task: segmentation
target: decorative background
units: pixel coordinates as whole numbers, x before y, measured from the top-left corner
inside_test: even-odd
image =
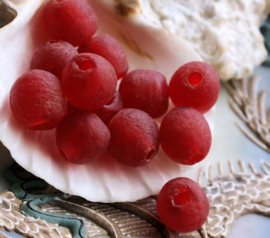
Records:
[[[216,238],[227,237],[231,238],[252,237],[268,238],[270,233],[269,219],[264,217],[270,217],[270,109],[270,101],[266,91],[270,88],[270,69],[263,67],[258,67],[251,78],[237,81],[232,80],[222,85],[217,105],[215,128],[212,147],[207,159],[187,172],[178,176],[188,176],[194,179],[204,188],[210,203],[210,212],[206,223],[200,230],[187,234],[181,234],[168,230],[160,221],[157,215],[155,206],[156,200],[155,196],[132,203],[117,203],[109,204],[89,202],[81,198],[61,193],[40,179],[33,176],[16,164],[10,156],[8,151],[0,144],[0,163],[3,173],[0,179],[0,230],[0,238],[5,237],[112,237],[182,237],[191,238],[211,237]],[[16,17],[16,12],[7,8],[3,1],[0,1],[0,28]],[[270,53],[270,21],[268,20],[262,25],[261,30],[265,37],[266,48]],[[267,59],[263,65],[270,66],[270,58]],[[239,219],[237,218],[249,213],[253,214]],[[254,213],[266,216],[258,217]]]

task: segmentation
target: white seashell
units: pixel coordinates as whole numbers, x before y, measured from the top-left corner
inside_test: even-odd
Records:
[[[270,10],[270,0],[236,0],[238,1],[222,0],[209,1],[203,0],[102,0],[98,1],[92,0],[90,2],[101,2],[113,4],[122,8],[126,7],[133,11],[135,16],[131,16],[132,20],[142,18],[150,24],[154,24],[167,31],[180,37],[188,42],[202,58],[207,63],[214,67],[222,80],[227,80],[235,78],[238,79],[246,77],[252,73],[255,67],[259,65],[265,60],[267,53],[264,45],[264,41],[259,29],[262,20]]]
[[[123,166],[111,158],[109,154],[105,154],[98,160],[80,166],[67,163],[56,148],[54,134],[55,130],[45,131],[28,131],[20,127],[14,118],[9,107],[9,91],[15,80],[23,73],[29,70],[30,60],[36,47],[49,39],[41,21],[42,4],[44,0],[26,0],[18,4],[14,0],[9,2],[12,8],[16,10],[18,15],[11,23],[0,29],[0,70],[1,74],[0,87],[0,140],[10,151],[13,158],[23,167],[30,172],[46,181],[58,189],[66,193],[80,196],[92,201],[108,202],[125,201],[134,201],[158,193],[163,184],[169,180],[180,175],[187,167],[176,164],[165,156],[161,149],[154,160],[149,165],[138,168],[130,168]],[[187,62],[201,59],[188,44],[159,27],[149,24],[140,16],[136,16],[131,20],[118,23],[116,18],[104,14],[105,9],[98,7],[99,1],[95,1],[95,9],[98,15],[105,18],[99,19],[101,24],[100,31],[108,31],[122,43],[127,53],[131,69],[142,68],[155,69],[166,75],[168,79],[177,68]],[[214,109],[205,114],[213,130]],[[140,54],[126,45],[126,39],[138,47]]]

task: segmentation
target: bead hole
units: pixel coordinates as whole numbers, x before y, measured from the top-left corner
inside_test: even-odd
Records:
[[[84,61],[78,62],[76,62],[79,68],[80,69],[84,71],[85,71],[93,67],[92,62],[85,60]]]
[[[192,72],[194,73],[189,74],[188,79],[188,83],[192,86],[197,86],[201,82],[203,78],[201,74],[197,72]]]
[[[185,187],[183,187],[176,189],[174,196],[173,194],[173,199],[174,205],[176,205],[181,206],[186,204],[187,202],[188,204],[189,198],[189,187],[187,186]]]

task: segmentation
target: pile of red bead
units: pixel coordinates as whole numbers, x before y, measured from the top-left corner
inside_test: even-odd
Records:
[[[192,165],[204,159],[211,147],[211,132],[207,122],[202,114],[209,110],[217,100],[219,88],[219,78],[212,67],[202,62],[191,62],[182,66],[175,72],[168,85],[165,76],[156,71],[138,69],[128,73],[128,64],[124,50],[114,38],[107,34],[103,34],[93,37],[97,29],[97,18],[91,7],[86,0],[49,0],[44,9],[43,16],[46,27],[54,40],[47,42],[36,50],[31,61],[31,70],[17,79],[10,91],[10,107],[19,124],[28,130],[49,130],[56,127],[56,143],[59,150],[68,162],[78,164],[83,164],[99,157],[108,150],[115,159],[126,166],[135,167],[146,165],[154,158],[159,148],[159,143],[167,156],[176,162],[182,164]],[[196,220],[196,225],[186,226],[182,229],[166,221],[178,219],[165,218],[167,214],[163,215],[165,199],[170,211],[170,206],[175,207],[184,214],[192,210],[188,200],[201,196],[202,192],[189,181],[185,180],[170,187],[168,191],[163,189],[160,193],[165,195],[158,199],[158,211],[162,220],[169,228],[185,232],[199,228],[206,219],[207,207],[203,198],[204,216]],[[176,107],[167,113],[161,123],[160,130],[154,120],[162,116],[168,111],[169,97]],[[117,80],[121,79],[119,91],[116,91]]]

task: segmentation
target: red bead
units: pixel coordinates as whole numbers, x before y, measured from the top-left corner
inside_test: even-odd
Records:
[[[87,163],[97,158],[103,154],[106,150],[108,146],[110,138],[110,134],[105,124],[93,113],[85,112],[86,113],[69,114],[64,118],[58,126],[56,132],[56,143],[59,150],[64,156],[68,162],[78,164],[82,164]]]
[[[66,41],[70,43],[75,46],[78,46],[84,43],[85,41],[93,36],[97,29],[97,18],[94,12],[89,4],[86,0],[49,0],[44,9],[43,14],[43,18],[46,26],[50,34],[54,39]]]
[[[58,124],[66,114],[67,111],[66,106],[66,101],[61,89],[60,81],[52,74],[48,72],[40,70],[32,70],[19,77],[12,87],[10,93],[10,106],[13,113],[20,125],[27,129],[34,130],[46,130],[51,129],[57,126]]]
[[[79,109],[88,110],[98,109],[111,101],[116,89],[117,80],[116,75],[114,69],[110,63],[106,60],[100,56],[94,54],[86,53],[76,55],[68,64],[67,64],[63,72],[62,79],[62,88],[65,95],[70,103]]]
[[[175,106],[186,106],[194,108],[202,113],[206,112],[214,105],[217,100],[220,86],[219,78],[215,70],[209,65],[203,62],[190,62],[180,67],[174,74],[171,79],[169,86],[169,95]]]
[[[136,108],[146,112],[153,118],[157,118],[165,114],[168,108],[168,102],[169,98],[168,93],[168,88],[165,76],[156,71],[150,70],[134,70],[126,75],[122,80],[120,84],[119,91],[122,97],[123,102],[125,108]]]
[[[157,125],[153,119],[146,113],[137,109],[123,109],[116,114],[111,120],[108,125],[111,135],[111,140],[108,149],[112,156],[121,163],[127,166],[134,167],[142,166],[148,164],[154,157],[158,151],[159,143],[158,129]]]
[[[199,229],[203,225],[207,218],[209,211],[209,203],[207,198],[203,190],[198,184],[191,180],[187,178],[182,177],[171,180],[164,185],[159,194],[157,200],[157,211],[160,218],[163,223],[169,228],[176,231],[184,233],[191,232]]]
[[[160,130],[160,140],[161,146],[167,156],[176,162],[181,164],[192,165],[199,162],[205,158],[208,153],[210,149],[212,138],[210,129],[208,124],[206,120],[202,114],[198,111],[192,108],[184,107],[178,107],[171,110],[164,118],[161,123]]]
[[[31,69],[41,69],[49,72],[53,74],[54,74],[60,81],[62,76],[62,72],[65,66],[74,56],[78,54],[77,49],[67,42],[54,40],[51,40],[37,48],[33,56],[31,63]]]
[[[82,53],[93,53],[99,55],[103,57],[111,63],[114,68],[116,72],[118,80],[119,79],[121,78],[127,73],[128,69],[128,64],[125,53],[121,46],[119,44],[117,40],[108,34],[102,34],[98,36],[90,39],[83,44],[83,45],[79,47],[79,52]]]

